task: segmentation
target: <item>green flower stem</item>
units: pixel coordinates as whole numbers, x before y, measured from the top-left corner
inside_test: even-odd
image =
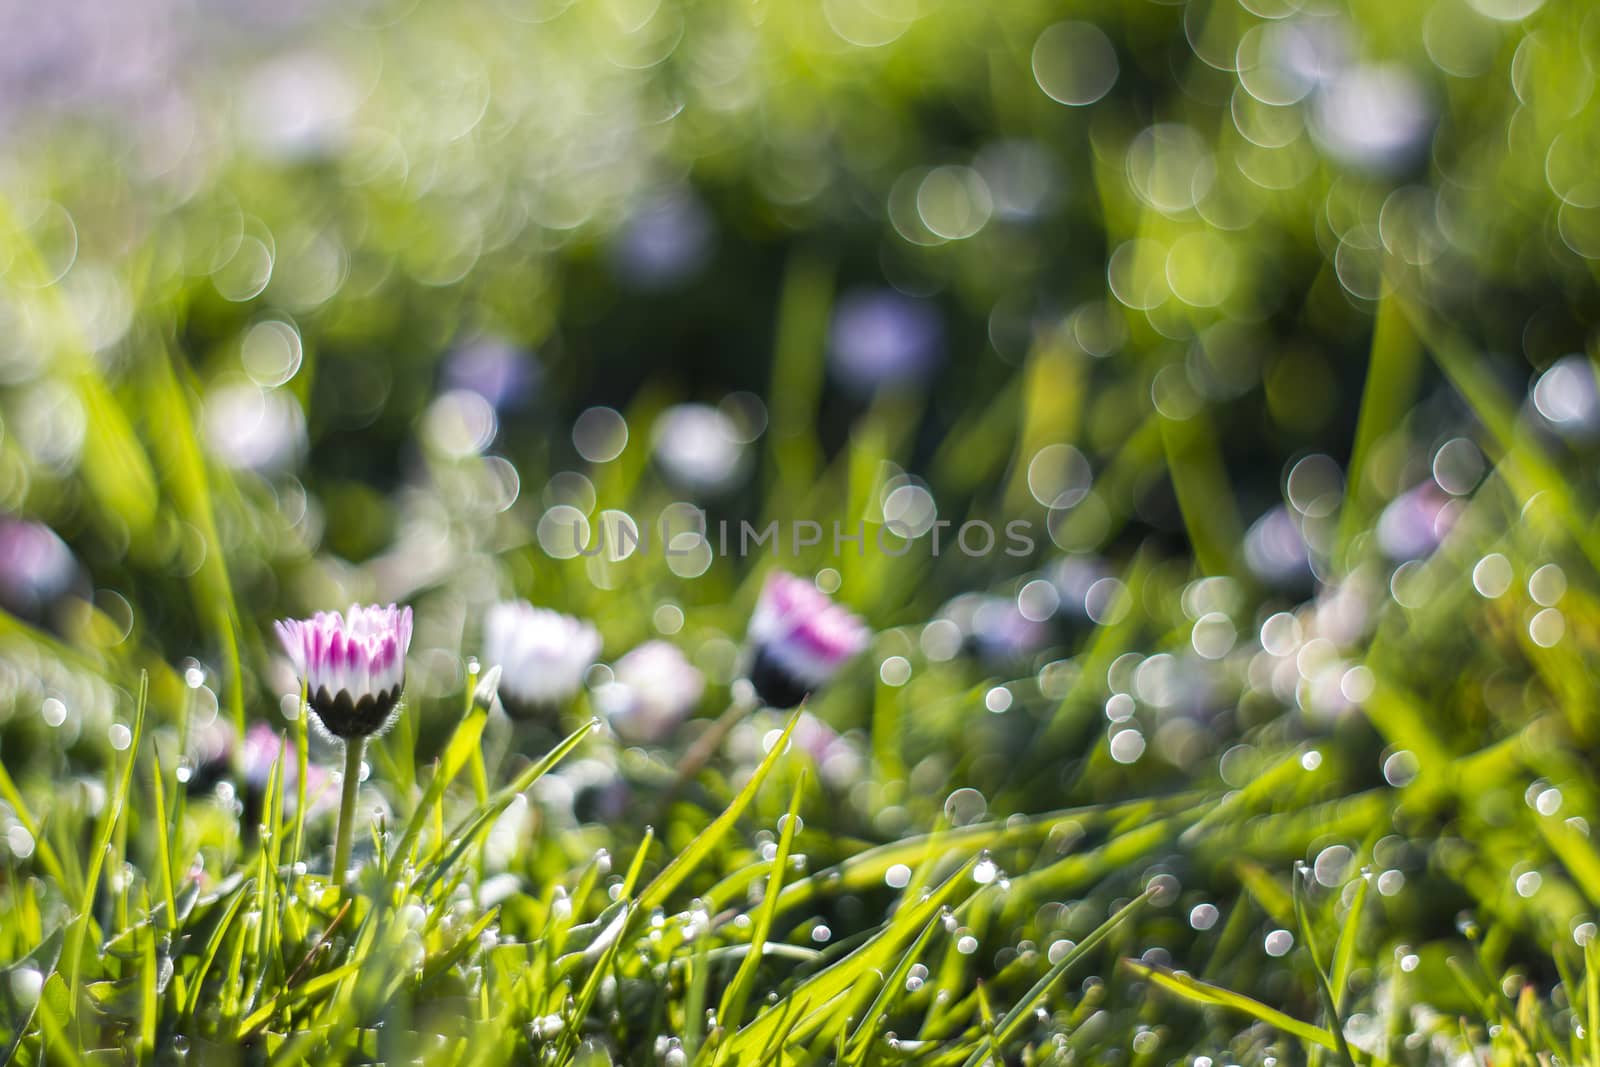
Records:
[[[342,889],[352,849],[355,810],[366,738],[358,737],[345,740],[345,764],[340,807],[331,875],[331,884]]]
[[[664,823],[667,810],[683,789],[699,774],[715,755],[728,735],[736,724],[749,716],[759,704],[755,699],[736,696],[724,712],[698,736],[679,762],[675,779],[661,800],[656,823]]]

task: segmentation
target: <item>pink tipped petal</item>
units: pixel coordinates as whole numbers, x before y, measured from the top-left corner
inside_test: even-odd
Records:
[[[348,613],[318,612],[307,620],[280,620],[276,628],[288,656],[312,695],[312,707],[328,730],[341,737],[363,736],[383,728],[398,697],[404,678],[404,657],[411,635],[412,616],[410,608],[398,609],[392,604],[387,607],[352,605]]]
[[[870,631],[858,617],[833,601],[812,583],[783,571],[772,574],[764,586],[751,619],[748,636],[756,654],[756,673],[751,675],[759,690],[764,684],[768,690],[761,695],[776,706],[788,706],[802,695],[824,686],[844,663],[862,651],[870,640]]]

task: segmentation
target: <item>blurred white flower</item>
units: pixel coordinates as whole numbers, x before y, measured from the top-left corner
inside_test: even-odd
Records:
[[[485,617],[484,654],[485,664],[502,668],[498,692],[508,712],[521,718],[569,700],[580,689],[585,672],[594,662],[601,649],[601,636],[590,623],[548,609],[536,608],[525,600],[496,602]]]
[[[653,433],[654,457],[668,480],[689,490],[715,492],[729,488],[740,480],[747,468],[747,453],[742,441],[743,433],[733,419],[718,409],[701,403],[687,403],[673,406],[662,413],[656,421]]]
[[[1328,155],[1345,164],[1377,171],[1390,171],[1406,167],[1421,154],[1434,122],[1433,110],[1420,84],[1410,72],[1399,66],[1356,66],[1342,72],[1324,84],[1315,97],[1312,127],[1314,137]]]
[[[361,91],[338,61],[329,56],[310,51],[274,57],[250,72],[244,83],[240,107],[240,127],[246,138],[263,155],[282,160],[296,160],[331,156],[346,144],[353,116],[361,101]]]
[[[1579,354],[1561,357],[1539,376],[1531,390],[1531,401],[1539,416],[1556,432],[1569,439],[1588,440],[1600,435],[1600,388],[1597,384],[1595,368],[1587,356]]]
[[[628,652],[613,665],[614,680],[599,689],[595,695],[597,705],[619,737],[628,743],[661,743],[695,707],[704,691],[704,677],[687,659],[678,647],[666,641],[652,640]]]
[[[206,397],[203,418],[204,433],[213,453],[229,468],[271,474],[293,467],[305,453],[307,442],[305,418],[299,403],[291,394],[275,388],[263,388],[247,381],[214,388]]]

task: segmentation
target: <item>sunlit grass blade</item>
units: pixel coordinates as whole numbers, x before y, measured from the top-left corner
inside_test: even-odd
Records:
[[[1339,1039],[1325,1028],[1297,1019],[1249,997],[1199,980],[1164,967],[1155,966],[1132,960],[1123,960],[1123,966],[1138,975],[1151,981],[1159,987],[1189,1002],[1206,1006],[1218,1007],[1245,1014],[1307,1044],[1336,1052],[1340,1050]],[[1387,1061],[1365,1054],[1366,1061],[1379,1066]]]
[[[1338,539],[1335,560],[1347,566],[1346,554],[1357,533],[1366,527],[1378,502],[1373,485],[1375,454],[1382,439],[1402,425],[1417,392],[1422,370],[1422,350],[1392,286],[1385,282],[1379,300],[1369,353],[1367,372],[1360,403],[1356,434],[1346,478],[1344,500],[1339,514]]]
[[[1202,409],[1182,420],[1163,416],[1159,420],[1168,469],[1187,533],[1200,570],[1209,575],[1227,575],[1235,572],[1233,556],[1243,542],[1236,506],[1221,454],[1217,446],[1218,436]]]
[[[970,875],[979,860],[975,856],[950,876],[940,887],[914,906],[899,911],[887,926],[850,954],[799,984],[786,998],[795,1001],[798,1018],[791,1036],[802,1041],[816,1028],[830,1022],[841,1026],[844,1020],[830,1017],[828,1006],[870,971],[884,972],[890,969],[889,961],[922,931],[927,922],[941,911],[960,892],[975,887]],[[735,1057],[746,1055],[756,1048],[765,1048],[774,1036],[780,1017],[769,1008],[766,1015],[753,1021],[731,1038],[728,1054]]]
[[[399,842],[394,849],[387,877],[392,882],[398,867],[411,861],[412,848],[428,818],[435,813],[448,786],[477,751],[488,713],[487,708],[475,707],[470,709],[457,726],[436,765],[434,774],[423,796],[414,811]]]
[[[201,995],[207,976],[217,957],[225,940],[233,929],[233,923],[246,899],[253,894],[253,883],[246,881],[234,890],[228,903],[219,917],[199,957],[199,963],[190,977],[189,999],[184,1009],[185,1015],[192,1018],[199,1007]]]
[[[786,755],[789,742],[799,721],[801,712],[793,713],[779,737],[775,740],[763,759],[726,809],[685,848],[673,858],[639,894],[638,913],[646,913],[665,902],[672,892],[704,861],[751,803],[778,761]]]
[[[40,1005],[40,1000],[26,1001],[18,996],[38,980],[42,992],[44,983],[50,976],[61,982],[56,970],[65,941],[66,929],[63,925],[55,930],[23,958],[0,971],[0,1003],[5,1003],[9,1036],[8,1046],[0,1062],[12,1063]]]
[[[718,1025],[731,1035],[743,1022],[744,1013],[773,923],[798,824],[798,811],[806,776],[802,773],[797,778],[778,842],[764,896],[757,912],[750,937],[748,953],[726,988],[717,1013]]]
[[[859,1018],[854,1029],[845,1040],[845,1054],[840,1057],[841,1062],[859,1066],[866,1063],[874,1041],[878,1034],[878,1020],[890,1011],[898,997],[905,991],[907,979],[913,966],[923,957],[934,933],[942,927],[942,916],[936,915],[929,919],[922,931],[887,976],[872,1001]]]
[[[1051,967],[1019,1001],[1008,1010],[995,1027],[991,1037],[972,1052],[965,1061],[965,1067],[977,1067],[987,1053],[1004,1053],[1032,1017],[1035,1007],[1043,1002],[1064,979],[1070,969],[1093,950],[1121,924],[1143,907],[1150,895],[1148,890],[1124,906],[1097,927]]]
[[[175,373],[170,355],[146,360],[150,409],[162,413],[163,423],[156,442],[165,477],[178,512],[201,535],[205,552],[191,582],[194,607],[221,645],[222,661],[227,671],[225,697],[235,730],[242,736],[245,730],[244,685],[241,657],[242,626],[223,541],[218,532],[205,455],[196,436],[194,420],[187,399]]]
[[[487,804],[476,808],[447,838],[455,843],[450,851],[435,862],[423,888],[427,890],[440,880],[468,849],[472,847],[514,800],[564,759],[598,726],[598,720],[592,720],[578,728],[542,758],[525,769],[509,784],[494,795]]]
[[[69,992],[72,1002],[76,1003],[80,986],[85,938],[93,921],[94,900],[99,887],[100,874],[118,822],[122,818],[143,736],[149,685],[147,674],[142,674],[136,700],[134,720],[125,756],[89,855],[88,872],[78,907],[78,912],[69,928],[66,948]]]

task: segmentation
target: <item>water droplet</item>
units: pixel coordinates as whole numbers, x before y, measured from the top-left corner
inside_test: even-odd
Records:
[[[31,966],[21,966],[12,970],[10,977],[11,992],[18,1005],[24,1009],[32,1008],[38,1001],[44,981],[43,973]]]

